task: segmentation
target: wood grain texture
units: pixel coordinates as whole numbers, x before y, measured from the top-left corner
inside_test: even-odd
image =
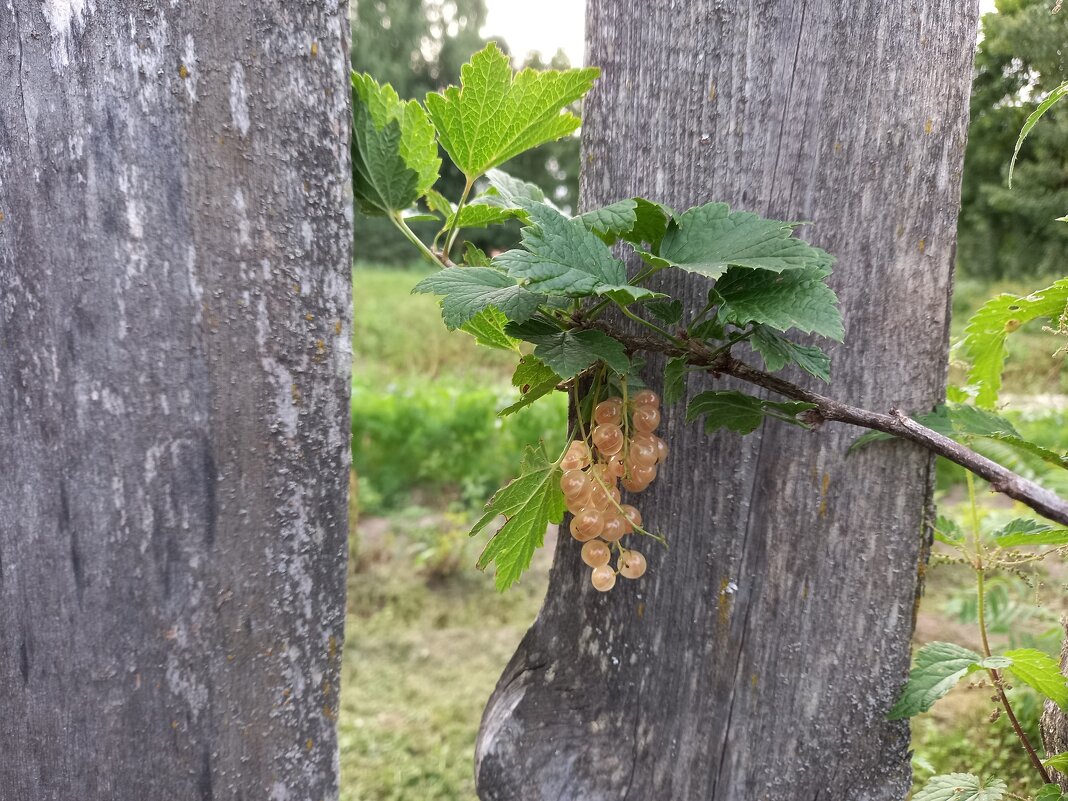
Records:
[[[351,193],[349,171],[348,21],[346,3],[302,0],[119,4],[95,0],[6,0],[0,6],[0,755],[0,795],[5,801],[320,800],[337,798],[336,711],[343,625],[349,447]]]
[[[1053,701],[1046,699],[1043,715],[1041,721],[1041,730],[1046,756],[1051,756],[1068,751],[1068,716]],[[1068,671],[1068,620],[1065,620],[1065,638],[1062,643],[1061,664],[1061,672]],[[1052,778],[1059,783],[1063,792],[1068,792],[1068,775],[1051,770]]]
[[[670,549],[644,544],[651,568],[645,578],[602,596],[592,590],[573,541],[559,540],[546,603],[497,686],[484,715],[476,756],[479,793],[483,801],[684,799],[688,801],[885,801],[904,798],[910,783],[907,725],[884,719],[905,678],[927,544],[925,518],[932,482],[932,459],[910,443],[880,443],[847,458],[846,448],[859,431],[831,423],[814,434],[772,422],[745,439],[726,432],[710,438],[685,423],[681,406],[666,412],[663,428],[673,452],[661,478],[637,500],[646,520],[669,537]],[[924,410],[942,398],[946,368],[948,306],[978,4],[933,0],[888,3],[590,0],[587,19],[588,62],[604,70],[585,107],[583,205],[586,209],[638,193],[680,208],[714,199],[780,219],[812,221],[802,234],[839,257],[832,283],[839,292],[847,330],[846,344],[834,347],[832,395],[869,409]],[[706,282],[676,277],[664,284],[694,307],[704,304]],[[691,395],[713,384],[695,376],[687,389]],[[651,360],[646,377],[658,383],[661,361]]]

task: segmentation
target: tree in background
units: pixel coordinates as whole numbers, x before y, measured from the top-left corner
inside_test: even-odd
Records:
[[[372,73],[381,81],[391,83],[401,97],[422,100],[426,93],[456,80],[461,66],[488,41],[480,32],[486,21],[486,0],[352,0],[350,14],[352,26],[352,64],[355,71]],[[550,143],[516,158],[502,166],[505,171],[547,189],[553,202],[569,210],[577,205],[579,166],[579,139],[575,136]],[[357,213],[355,224],[359,232],[356,259],[378,263],[401,264],[412,262],[410,246],[386,220]],[[485,250],[507,249],[519,241],[519,225],[515,224],[466,232],[466,237]],[[439,189],[448,197],[458,197],[465,181],[448,159],[443,160]],[[537,69],[564,69],[571,66],[565,54],[561,50],[547,62],[534,53],[522,64]],[[428,242],[439,226],[429,223],[413,223],[412,228]],[[507,44],[498,37],[493,37],[507,54]]]
[[[1068,140],[1068,106],[1054,107],[1032,132],[1019,156],[1011,190],[1006,183],[1009,159],[1022,124],[1044,97],[1068,76],[1068,11],[1050,14],[1050,0],[998,0],[997,12],[982,17],[983,36],[976,58],[976,72],[971,101],[971,118],[962,191],[962,209],[959,222],[959,264],[964,275],[992,279],[1063,273],[1068,245],[1068,226],[1054,221],[1068,210],[1068,156],[1063,143]]]

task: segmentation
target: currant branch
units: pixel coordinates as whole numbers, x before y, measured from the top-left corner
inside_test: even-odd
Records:
[[[729,350],[716,352],[702,342],[690,339],[685,348],[653,336],[627,333],[601,320],[588,321],[579,317],[575,322],[577,327],[598,328],[621,342],[631,352],[658,352],[669,356],[684,357],[688,365],[703,369],[714,376],[728,375],[793,400],[812,404],[814,408],[805,413],[807,424],[816,427],[826,421],[844,422],[858,427],[881,432],[916,443],[935,453],[948,459],[988,482],[995,491],[1017,500],[1050,520],[1068,526],[1068,502],[1054,493],[946,436],[924,425],[897,409],[882,413],[857,407],[803,388],[777,376],[761,371],[732,356]]]

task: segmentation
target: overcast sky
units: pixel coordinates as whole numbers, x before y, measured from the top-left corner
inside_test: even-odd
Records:
[[[519,2],[515,0],[487,0],[487,21],[482,33],[491,39],[495,34],[506,40],[516,57],[520,60],[531,51],[538,50],[548,58],[561,48],[566,52],[572,65],[582,65],[584,55],[584,13],[585,3],[581,0],[539,0],[535,3]],[[982,12],[994,11],[994,0],[979,0]]]

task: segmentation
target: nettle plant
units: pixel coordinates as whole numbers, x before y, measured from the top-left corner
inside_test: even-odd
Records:
[[[961,443],[986,438],[1068,468],[1068,458],[1021,437],[1009,421],[994,413],[1009,334],[1030,318],[1058,319],[1068,304],[1068,279],[1028,297],[998,296],[975,315],[957,353],[971,365],[966,386],[952,391],[949,403],[916,420],[897,410],[882,413],[851,406],[789,382],[776,374],[790,365],[829,383],[830,359],[820,347],[795,341],[799,333],[841,342],[844,330],[835,294],[827,283],[834,257],[793,235],[799,224],[770,220],[714,202],[679,212],[655,200],[631,197],[573,217],[558,209],[540,188],[501,172],[499,166],[524,151],[575,132],[580,120],[567,109],[590,90],[598,69],[513,72],[508,58],[492,43],[462,68],[461,85],[426,95],[425,104],[405,100],[370,76],[353,74],[353,181],[355,197],[364,213],[386,216],[437,271],[412,290],[439,295],[444,324],[473,336],[480,345],[515,352],[517,401],[499,413],[507,416],[558,390],[571,394],[572,430],[562,454],[528,449],[517,478],[493,495],[471,535],[495,529],[477,564],[495,566],[497,587],[504,591],[527,569],[548,528],[572,512],[569,528],[597,590],[609,591],[619,576],[636,580],[648,564],[633,542],[643,536],[666,544],[628,500],[650,485],[668,457],[668,444],[656,435],[662,411],[683,399],[688,372],[732,377],[775,394],[781,401],[735,390],[706,390],[688,401],[686,419],[703,421],[705,431],[754,432],[766,417],[806,428],[837,420],[873,430],[856,445],[887,435],[909,439],[961,465],[973,474],[1055,522],[1068,526],[1068,502]],[[976,653],[951,644],[935,644],[921,650],[907,687],[890,715],[903,718],[925,710],[963,676],[984,670],[1009,718],[1015,720],[1005,692],[1005,670],[1068,709],[1068,687],[1054,660],[1039,652]],[[1040,546],[1059,553],[1068,543],[1068,529],[1021,518],[989,538],[975,530],[970,541],[943,520],[936,535],[977,569],[981,609],[984,572],[1018,566],[1022,547]],[[954,773],[933,779],[916,799],[996,799],[1005,794],[1005,784]],[[459,247],[460,231],[514,220],[522,224],[521,246],[490,258],[468,241]],[[695,311],[647,284],[664,270],[683,270],[707,282],[707,302]],[[439,144],[466,180],[455,204],[434,189],[440,171]],[[649,353],[663,355],[662,398],[643,383],[640,374]],[[408,227],[413,220],[437,220],[441,229],[428,247]],[[1017,731],[1048,782],[1048,773],[1016,723]],[[741,342],[749,345],[743,359],[734,354]]]

